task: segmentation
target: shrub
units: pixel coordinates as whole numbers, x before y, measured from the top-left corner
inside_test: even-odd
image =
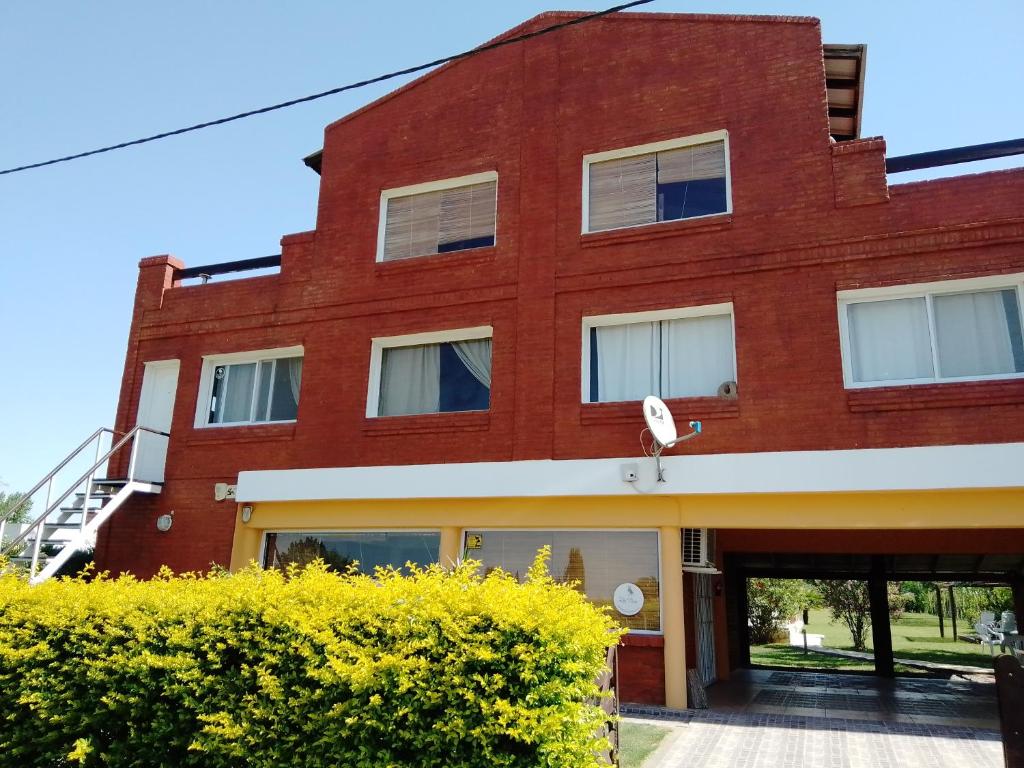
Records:
[[[34,588],[10,573],[0,578],[0,766],[202,766],[206,768],[308,766],[594,766],[603,741],[594,735],[606,717],[593,703],[607,648],[618,641],[612,621],[573,589],[553,584],[539,558],[524,585],[499,571],[480,577],[474,562],[447,573],[437,566],[404,576],[389,570],[373,577],[330,574],[322,562],[284,574],[252,567],[235,574],[173,576],[167,571],[148,583],[130,578],[50,581]]]
[[[763,644],[775,642],[779,639],[782,625],[790,621],[799,609],[807,603],[808,597],[806,586],[802,581],[790,579],[751,578],[747,580],[748,615],[750,623],[750,643],[755,644]]]

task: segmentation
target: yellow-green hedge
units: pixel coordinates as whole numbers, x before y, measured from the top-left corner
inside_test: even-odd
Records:
[[[318,564],[289,576],[252,567],[234,575],[179,576],[164,574],[153,580],[51,581],[32,588],[15,575],[0,576],[0,766],[228,767],[341,766],[380,768],[387,766],[592,766],[602,712],[591,704],[607,647],[618,640],[610,620],[573,589],[552,584],[539,561],[525,585],[497,571],[481,579],[471,564],[447,573],[436,567],[407,576],[380,572],[376,578],[334,575]]]

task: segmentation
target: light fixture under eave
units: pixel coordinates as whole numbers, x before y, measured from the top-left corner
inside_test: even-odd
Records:
[[[248,524],[252,517],[253,511],[253,507],[250,505],[245,505],[241,507],[241,513],[240,515],[242,524]]]
[[[174,511],[159,516],[156,521],[156,526],[158,531],[163,532],[169,531],[172,526]]]

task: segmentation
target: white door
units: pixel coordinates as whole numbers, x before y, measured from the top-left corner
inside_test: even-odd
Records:
[[[146,362],[136,424],[162,432],[170,432],[180,364],[178,360]],[[139,432],[138,445],[132,479],[153,482],[163,482],[168,441],[167,437],[147,432]]]

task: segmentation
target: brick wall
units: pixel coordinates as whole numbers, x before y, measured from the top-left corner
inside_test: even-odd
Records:
[[[636,454],[640,422],[637,404],[580,404],[581,317],[729,301],[735,305],[738,400],[696,399],[671,403],[680,418],[703,418],[706,434],[686,448],[697,453],[829,449],[1024,440],[1024,380],[846,391],[843,386],[835,293],[844,288],[1024,271],[1024,171],[1010,171],[886,188],[877,170],[885,144],[872,140],[837,151],[829,143],[819,26],[812,20],[626,14],[493,51],[443,68],[327,128],[316,230],[285,237],[280,275],[179,286],[167,257],[142,261],[117,420],[120,430],[134,425],[144,361],[174,358],[182,361],[163,494],[118,514],[101,534],[99,564],[147,575],[161,564],[194,569],[229,560],[233,506],[213,501],[214,482],[233,482],[242,469],[616,456]],[[623,231],[580,235],[583,154],[723,129],[729,130],[733,214],[712,219],[672,222]],[[364,417],[371,337],[490,324],[494,329],[491,410],[486,413],[438,414],[384,422]],[[381,189],[487,170],[499,172],[496,246],[382,265],[374,261]],[[298,423],[207,430],[194,428],[202,356],[302,344],[306,350]],[[156,535],[154,517],[173,508],[173,531]]]

